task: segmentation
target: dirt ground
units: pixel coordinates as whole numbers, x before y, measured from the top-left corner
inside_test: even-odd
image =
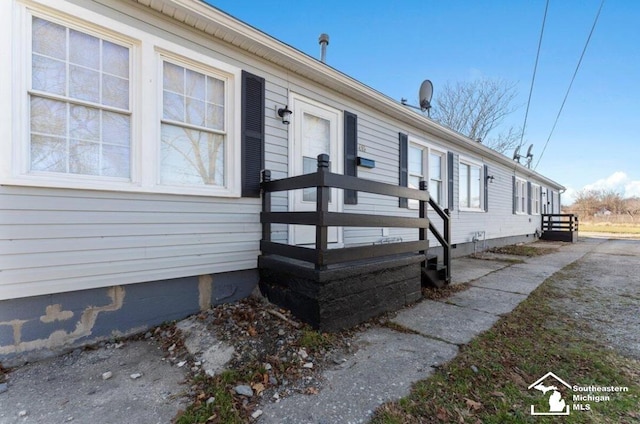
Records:
[[[640,240],[626,239],[609,239],[597,245],[593,250],[578,261],[563,269],[555,283],[567,296],[556,299],[552,302],[585,324],[589,331],[583,331],[585,337],[596,339],[625,356],[640,360]]]

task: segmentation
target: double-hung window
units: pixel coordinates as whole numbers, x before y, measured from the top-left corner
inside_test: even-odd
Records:
[[[419,189],[419,183],[424,180],[425,170],[426,172],[425,166],[424,159],[426,148],[421,147],[414,145],[409,145],[409,164],[408,168],[409,172],[408,184],[409,188]]]
[[[181,63],[164,59],[162,64],[163,84],[163,110],[161,124],[161,140],[160,179],[162,184],[175,185],[225,186],[225,169],[228,165],[225,160],[225,154],[227,143],[227,131],[225,102],[226,94],[226,78],[221,75],[192,68]]]
[[[517,214],[527,214],[527,183],[524,179],[515,178],[515,191],[516,189],[515,198],[515,210]]]
[[[541,187],[535,184],[531,184],[531,194],[530,192],[531,199],[531,214],[539,215],[541,211]]]
[[[28,92],[30,114],[28,168],[30,173],[75,174],[130,179],[131,146],[130,47],[94,34],[68,27],[33,15],[31,22],[31,84]]]
[[[0,184],[8,183],[18,185],[233,197],[241,196],[241,69],[163,37],[92,12],[78,13],[84,9],[69,2],[62,2],[57,13],[53,14],[36,4],[26,6],[17,1],[23,30],[11,38],[26,53],[12,56],[11,72],[22,96],[2,101],[1,107],[9,103],[18,117],[12,121],[15,138],[12,143],[0,143]]]
[[[482,166],[474,162],[461,158],[459,164],[459,208],[462,210],[481,210],[482,206],[482,201],[481,194],[483,191],[483,183],[484,179],[482,175]]]
[[[438,205],[443,205],[445,194],[445,188],[444,184],[445,176],[445,163],[446,153],[438,150],[414,140],[409,144],[408,161],[408,187],[418,189],[421,181],[426,181],[430,196]],[[409,208],[418,208],[418,201],[409,199]]]
[[[438,205],[444,205],[444,182],[445,178],[444,174],[445,168],[445,160],[446,156],[444,152],[441,152],[431,149],[429,153],[429,188],[430,196],[435,200]]]

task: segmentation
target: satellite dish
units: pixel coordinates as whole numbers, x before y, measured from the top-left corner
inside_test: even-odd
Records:
[[[520,147],[519,145],[514,151],[513,156],[513,160],[517,160],[519,163],[519,160],[521,156],[519,155]]]
[[[531,163],[533,158],[533,154],[531,153],[533,145],[532,143],[528,148],[526,157],[527,159],[527,167],[529,168],[531,167]]]
[[[431,81],[427,79],[423,81],[420,87],[419,92],[419,101],[420,109],[423,111],[429,110],[431,107],[431,101],[433,93],[433,85]]]

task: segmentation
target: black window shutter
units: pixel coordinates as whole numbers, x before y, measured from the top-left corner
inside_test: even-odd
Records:
[[[404,187],[408,187],[408,135],[403,133],[399,133],[399,186]],[[399,208],[408,208],[408,198],[399,198]]]
[[[527,182],[527,212],[530,216],[532,212],[532,187],[531,182]]]
[[[554,214],[555,212],[554,206],[554,202],[555,192],[553,191],[551,191],[551,208],[549,212],[549,213]]]
[[[488,174],[488,166],[484,164],[483,175],[482,173],[482,178],[484,182],[484,211],[487,212],[488,210],[488,182],[487,178]]]
[[[512,176],[513,198],[513,206],[512,210],[513,214],[517,213],[518,202],[517,191],[517,181],[515,176]]]
[[[243,71],[242,76],[241,149],[242,197],[260,197],[260,174],[264,166],[265,120],[265,79]]]
[[[447,189],[448,197],[448,207],[450,211],[454,211],[454,156],[452,152],[447,152],[447,181],[448,185]]]
[[[350,112],[344,111],[344,140],[345,158],[344,171],[345,175],[357,177],[357,115]],[[344,190],[344,204],[358,204],[357,196],[358,192],[355,190]]]

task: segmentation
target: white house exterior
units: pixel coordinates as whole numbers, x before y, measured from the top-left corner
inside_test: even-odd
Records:
[[[177,319],[217,303],[237,300],[248,295],[256,285],[261,226],[258,170],[270,169],[274,180],[315,170],[315,155],[328,152],[333,173],[355,172],[344,150],[350,142],[360,156],[375,161],[375,168],[357,167],[357,177],[394,184],[427,181],[432,197],[451,211],[454,252],[468,253],[478,237],[491,245],[533,240],[540,227],[540,213],[559,213],[561,185],[431,120],[330,67],[198,0],[3,0],[0,5],[0,170],[0,361],[35,356],[111,336],[135,332],[167,320]],[[416,216],[412,203],[400,208],[397,200],[359,193],[357,201],[337,192],[331,206],[336,210]],[[334,228],[329,240],[344,246],[415,238],[414,231],[390,228]],[[308,236],[303,228],[274,226],[273,240],[303,245]],[[305,193],[276,197],[273,210],[305,210]],[[284,125],[276,110],[285,106],[293,111],[290,125]],[[345,119],[355,126],[355,136],[345,137]],[[400,149],[405,142],[407,163],[400,163]]]

